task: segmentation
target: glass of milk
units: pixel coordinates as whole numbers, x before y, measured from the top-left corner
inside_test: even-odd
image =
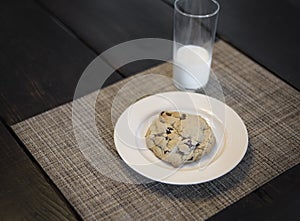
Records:
[[[173,80],[176,87],[182,90],[196,90],[205,87],[209,79],[213,47],[215,36],[219,9],[220,7],[217,1],[213,0],[176,0],[174,4],[174,30],[173,67]]]

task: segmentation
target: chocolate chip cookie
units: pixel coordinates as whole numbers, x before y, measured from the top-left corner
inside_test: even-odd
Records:
[[[201,159],[201,157],[210,152],[216,141],[211,128],[208,124],[205,119],[197,115],[188,114],[174,111],[162,111],[159,115],[152,123],[148,129],[146,135],[145,134],[147,147],[160,159],[171,164],[175,167],[178,167],[183,164],[193,162]]]

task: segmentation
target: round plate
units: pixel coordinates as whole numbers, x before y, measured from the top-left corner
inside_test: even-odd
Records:
[[[118,152],[121,157],[127,165],[140,174],[153,180],[165,183],[186,185],[189,184],[196,184],[213,180],[231,171],[241,160],[246,153],[248,142],[248,136],[246,128],[242,120],[235,111],[222,102],[202,94],[183,92],[168,92],[150,96],[140,100],[127,108],[119,118],[115,126],[114,137],[115,145]],[[200,115],[205,119],[211,127],[216,138],[216,142],[211,152],[198,161],[190,164],[185,164],[179,168],[175,168],[171,165],[160,160],[146,147],[145,136],[146,132],[153,119],[157,117],[160,111],[171,110]]]

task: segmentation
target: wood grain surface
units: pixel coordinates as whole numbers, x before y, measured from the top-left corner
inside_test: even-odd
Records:
[[[128,0],[124,1],[120,0],[111,0],[107,1],[89,0],[84,1],[78,0],[37,0],[45,9],[50,11],[55,16],[71,30],[91,48],[100,54],[111,47],[115,46],[126,41],[142,38],[161,38],[171,40],[173,35],[173,9],[160,0]],[[125,76],[129,76],[137,73],[161,63],[162,61],[148,60],[139,61],[126,65],[118,70]],[[172,55],[170,52],[170,60]]]
[[[0,116],[10,125],[17,122],[66,102],[72,100],[75,88],[79,79],[87,65],[97,56],[93,51],[88,48],[61,24],[42,9],[33,1],[4,0],[0,2],[0,27],[1,31],[0,40],[0,67],[1,71],[0,80]],[[114,73],[106,84],[112,83],[122,78],[120,74]],[[85,94],[96,89],[91,88],[85,92]]]

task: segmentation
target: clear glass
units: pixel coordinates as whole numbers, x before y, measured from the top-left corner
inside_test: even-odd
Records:
[[[217,24],[218,14],[220,6],[215,0],[176,0],[174,4],[174,37],[173,60],[174,63],[173,68],[173,81],[176,87],[182,90],[196,90],[204,87],[208,83],[211,64],[213,47]]]

